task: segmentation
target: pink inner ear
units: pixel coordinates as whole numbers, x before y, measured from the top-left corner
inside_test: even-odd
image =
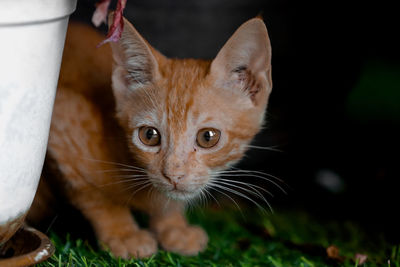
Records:
[[[260,84],[255,76],[247,67],[247,66],[243,65],[236,68],[232,71],[234,75],[235,75],[240,87],[242,87],[242,90],[247,93],[250,97],[253,103],[256,104],[256,95],[260,90]]]

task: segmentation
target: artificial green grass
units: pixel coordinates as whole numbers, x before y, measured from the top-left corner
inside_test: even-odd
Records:
[[[80,239],[72,239],[67,234],[51,232],[50,236],[56,247],[56,252],[48,261],[37,266],[138,266],[270,266],[279,267],[300,266],[305,267],[334,266],[381,266],[400,267],[400,244],[393,246],[389,245],[378,235],[373,235],[363,232],[357,224],[350,222],[323,222],[310,216],[305,213],[289,211],[272,214],[265,214],[252,210],[241,212],[236,210],[217,207],[193,210],[188,215],[192,223],[201,225],[208,232],[210,239],[208,248],[197,256],[191,257],[186,257],[166,252],[161,250],[151,258],[142,260],[128,260],[116,259],[109,253],[90,246],[88,242]],[[331,245],[338,247],[343,260],[329,259],[326,253],[326,248]],[[367,254],[368,258],[366,263],[360,265],[354,259],[356,253]]]

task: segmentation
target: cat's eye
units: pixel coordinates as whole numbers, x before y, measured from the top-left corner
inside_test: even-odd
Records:
[[[138,133],[140,141],[144,144],[148,146],[157,146],[159,145],[161,140],[161,136],[157,129],[152,127],[146,126],[142,126],[144,127],[139,128],[139,133]]]
[[[199,146],[203,148],[210,148],[216,145],[218,142],[220,138],[221,133],[219,130],[212,128],[206,128],[199,130],[199,132],[197,134],[197,139],[196,141]]]

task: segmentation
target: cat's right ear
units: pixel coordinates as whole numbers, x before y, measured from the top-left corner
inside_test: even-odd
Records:
[[[212,77],[218,84],[244,94],[250,99],[254,106],[264,108],[267,103],[268,98],[272,88],[271,69],[271,45],[266,27],[261,18],[254,18],[241,25],[222,48],[212,63],[210,73]]]
[[[150,46],[142,36],[137,31],[129,21],[123,18],[124,24],[124,28],[120,40],[117,42],[110,42],[114,61],[114,65],[112,77],[113,90],[116,99],[125,99],[130,92],[138,88],[145,86],[159,78],[160,74],[158,70],[158,63],[156,58],[162,58],[163,56]],[[111,13],[108,19],[110,25],[112,24],[113,14]]]

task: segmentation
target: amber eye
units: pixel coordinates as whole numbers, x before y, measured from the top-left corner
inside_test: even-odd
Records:
[[[220,138],[220,134],[221,134],[219,130],[211,128],[204,128],[199,131],[197,135],[197,140],[196,140],[198,145],[203,148],[210,148],[216,145],[218,142]]]
[[[155,146],[159,145],[161,140],[161,136],[158,131],[158,130],[152,127],[146,126],[144,126],[139,129],[139,138],[143,144],[147,145],[148,146]]]

